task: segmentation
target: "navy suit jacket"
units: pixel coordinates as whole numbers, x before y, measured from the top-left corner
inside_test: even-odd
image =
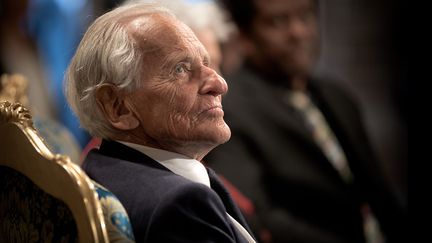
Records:
[[[95,149],[90,152],[83,163],[83,167],[87,174],[94,180],[105,186],[117,196],[125,208],[130,218],[136,241],[141,242],[246,242],[231,222],[226,213],[228,213],[250,232],[240,212],[212,170],[208,170],[212,189],[202,184],[194,182],[176,174],[142,153],[117,142],[103,141],[99,150]]]

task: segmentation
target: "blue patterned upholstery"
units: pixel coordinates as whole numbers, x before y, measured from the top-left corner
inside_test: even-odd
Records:
[[[95,185],[99,200],[102,206],[104,216],[108,231],[108,235],[111,242],[134,242],[134,237],[131,225],[126,211],[121,203],[117,197],[111,192],[107,189],[101,185],[93,181],[94,185]]]
[[[41,190],[30,180],[25,176],[18,172],[10,168],[4,166],[0,166],[0,219],[0,242],[78,242],[78,236],[76,223],[71,212],[66,204]],[[124,208],[116,196],[104,187],[94,182],[93,182],[102,207],[103,212],[110,242],[134,242],[134,238],[131,225],[127,214]]]
[[[8,167],[0,166],[0,242],[60,242],[64,243],[71,242],[78,242],[77,226],[71,212],[65,203],[44,192],[25,176],[18,172]]]

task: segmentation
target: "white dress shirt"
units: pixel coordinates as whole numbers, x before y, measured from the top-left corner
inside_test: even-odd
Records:
[[[151,158],[158,162],[171,171],[176,174],[195,182],[203,184],[210,188],[210,180],[206,169],[204,165],[200,162],[196,160],[180,154],[164,150],[149,147],[137,144],[129,143],[127,142],[117,141],[138,151],[145,154]],[[255,241],[245,228],[239,223],[231,216],[227,213],[228,217],[241,234],[246,239],[251,243],[255,243]]]

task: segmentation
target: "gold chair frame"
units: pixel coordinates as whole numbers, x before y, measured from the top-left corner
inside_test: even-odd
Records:
[[[0,165],[9,167],[19,172],[28,178],[45,192],[62,201],[68,206],[71,211],[76,222],[78,233],[79,242],[89,242],[104,243],[109,241],[102,208],[95,190],[95,186],[81,168],[72,162],[69,157],[57,154],[53,154],[48,148],[43,140],[39,135],[33,125],[32,117],[27,109],[19,103],[12,103],[4,100],[0,105]]]

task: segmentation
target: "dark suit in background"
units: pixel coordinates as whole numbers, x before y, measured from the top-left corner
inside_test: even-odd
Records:
[[[256,215],[246,215],[256,235],[262,235],[262,229],[270,230],[272,242],[364,242],[362,214],[362,205],[367,202],[377,217],[389,242],[403,242],[402,234],[406,229],[402,228],[404,218],[400,206],[384,180],[365,134],[362,124],[362,119],[356,105],[348,95],[331,83],[320,80],[309,80],[308,92],[315,105],[320,109],[342,148],[354,178],[353,183],[346,183],[332,165],[310,134],[300,113],[286,102],[289,95],[286,81],[267,78],[247,68],[243,68],[232,76],[226,78],[231,88],[224,100],[225,119],[232,130],[231,140],[212,151],[204,160],[217,172],[224,176],[254,202],[256,209]]]
[[[210,183],[213,190],[202,184],[191,181],[170,171],[159,163],[142,153],[117,142],[103,141],[100,150],[92,150],[87,157],[83,164],[83,168],[91,178],[102,184],[110,190],[118,197],[129,214],[135,237],[137,242],[238,242],[247,242],[236,229],[228,218],[227,213],[237,220],[244,228],[249,229],[240,212],[226,191],[213,172],[209,170]]]

